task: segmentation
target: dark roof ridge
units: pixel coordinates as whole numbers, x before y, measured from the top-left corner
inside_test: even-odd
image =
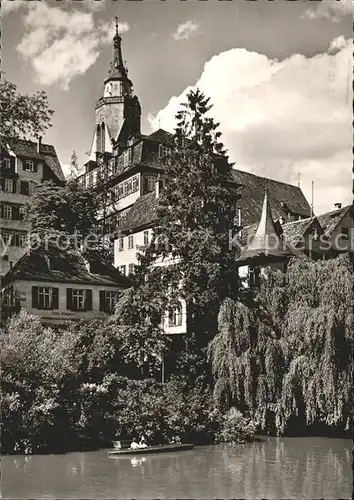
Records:
[[[275,182],[279,184],[282,184],[286,186],[290,186],[299,190],[302,191],[300,187],[294,184],[288,183],[290,182],[280,181],[278,180],[270,177],[266,177],[249,172],[245,170],[239,169],[241,168],[236,168],[232,167],[232,170],[235,170],[249,175],[258,178],[263,179],[266,181],[270,181]]]

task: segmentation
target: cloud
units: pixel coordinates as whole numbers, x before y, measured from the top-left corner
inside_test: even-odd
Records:
[[[311,8],[307,9],[302,17],[310,19],[329,19],[335,22],[339,22],[342,17],[353,15],[353,0],[323,0],[317,4],[316,8]]]
[[[200,25],[197,21],[188,20],[178,26],[176,32],[174,32],[172,36],[176,40],[187,40],[194,36],[196,36],[201,33]]]
[[[211,113],[220,124],[220,130],[223,134],[223,140],[237,168],[264,175],[286,182],[297,183],[298,174],[301,174],[301,187],[309,200],[311,195],[311,181],[315,180],[315,205],[318,212],[326,211],[336,202],[350,203],[351,197],[352,132],[351,127],[352,112],[351,108],[352,40],[338,40],[330,45],[338,47],[335,54],[322,53],[309,59],[297,53],[282,61],[272,60],[264,55],[242,49],[232,49],[215,56],[206,63],[199,79],[193,87],[198,86],[214,103]],[[155,130],[160,120],[161,127],[173,131],[175,124],[174,116],[190,87],[180,95],[172,97],[166,107],[158,112],[155,118],[149,116]]]
[[[94,13],[77,10],[66,11],[60,8],[51,6],[44,2],[27,2],[32,4],[31,8],[27,8],[24,16],[25,34],[16,48],[25,61],[29,61],[34,70],[38,82],[43,85],[50,85],[57,84],[67,90],[72,79],[85,73],[89,67],[93,65],[99,55],[101,46],[111,42],[115,28],[112,24],[94,20]],[[129,27],[128,23],[120,23],[119,27],[121,33],[128,31]]]

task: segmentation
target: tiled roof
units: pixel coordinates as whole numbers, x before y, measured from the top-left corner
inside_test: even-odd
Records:
[[[160,143],[164,145],[174,146],[174,135],[160,128],[156,131],[146,137],[147,140],[154,141]]]
[[[314,226],[318,229],[318,234],[321,234],[323,232],[318,220],[315,216],[314,218],[309,218],[297,221],[287,223],[282,226],[283,235],[288,244],[292,246],[296,246],[310,229]]]
[[[78,251],[64,251],[53,245],[49,245],[47,249],[40,247],[36,249],[29,249],[10,271],[2,278],[2,284],[5,285],[10,282],[17,280],[45,281],[110,286],[118,286],[125,287],[129,286],[129,280],[124,276],[112,265],[104,261],[98,253],[93,251],[82,253]],[[89,270],[85,265],[89,263]]]
[[[130,210],[119,226],[119,228],[122,232],[131,231],[135,231],[139,228],[146,227],[153,224],[156,220],[157,214],[158,200],[154,191],[145,195],[139,197]]]
[[[258,223],[261,217],[264,192],[266,185],[268,191],[270,204],[272,211],[273,219],[276,220],[283,216],[286,220],[288,212],[308,218],[311,214],[311,209],[304,195],[299,187],[288,184],[271,179],[262,177],[240,170],[232,169],[233,176],[236,182],[244,186],[239,204],[242,208],[242,217],[244,225],[250,225],[254,223]]]
[[[349,205],[340,209],[322,214],[317,217],[320,223],[324,230],[325,236],[329,237],[336,228],[340,222],[347,214],[352,207],[353,210],[353,205]]]
[[[43,160],[48,166],[58,179],[59,181],[64,182],[65,178],[59,161],[54,147],[53,145],[46,144],[42,143],[40,146],[40,153],[37,153],[37,143],[32,141],[28,141],[21,139],[12,139],[2,138],[2,144],[8,144],[14,153],[18,156],[28,157]]]

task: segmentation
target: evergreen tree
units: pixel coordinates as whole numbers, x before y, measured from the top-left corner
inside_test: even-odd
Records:
[[[237,290],[237,276],[233,251],[230,247],[230,234],[233,230],[237,187],[232,181],[230,164],[223,145],[220,141],[221,134],[218,130],[218,125],[209,115],[212,106],[204,94],[197,90],[189,92],[187,99],[176,116],[177,124],[174,138],[176,146],[166,160],[163,177],[163,187],[158,202],[157,224],[154,230],[153,243],[141,258],[140,274],[144,278],[138,285],[146,288],[145,293],[153,303],[160,297],[160,312],[174,306],[180,298],[186,301],[188,312],[188,330],[192,333],[195,340],[205,346],[208,338],[216,333],[216,322],[220,305],[226,297],[234,297]],[[155,266],[162,259],[170,259],[169,265]]]
[[[188,335],[183,337],[188,349],[176,363],[186,365],[191,373],[195,367],[194,377],[205,371],[206,356],[203,351],[208,341],[217,332],[217,317],[221,302],[228,296],[234,297],[237,291],[237,275],[229,231],[233,231],[237,188],[231,177],[231,165],[221,142],[217,124],[208,116],[211,106],[207,98],[198,90],[189,92],[186,102],[176,116],[177,125],[174,137],[175,147],[164,161],[161,192],[158,201],[157,222],[150,245],[138,254],[139,261],[129,295],[113,320],[126,329],[128,343],[130,334],[133,343],[148,351],[151,359],[167,350],[166,338],[160,324],[182,300],[187,306]]]

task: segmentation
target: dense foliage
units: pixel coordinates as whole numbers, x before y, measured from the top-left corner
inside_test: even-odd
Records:
[[[222,425],[221,416],[214,408],[210,389],[201,383],[190,384],[183,377],[173,378],[164,384],[152,377],[142,378],[139,369],[134,372],[132,360],[140,350],[133,345],[128,359],[124,336],[107,322],[93,322],[89,324],[73,324],[58,331],[42,326],[38,318],[23,311],[13,318],[1,333],[0,360],[2,368],[1,386],[2,398],[1,441],[2,451],[26,453],[60,451],[107,445],[117,436],[126,440],[144,433],[151,443],[167,442],[178,435],[180,439],[195,442],[213,442]],[[240,437],[246,429],[238,428]]]
[[[209,356],[215,378],[214,397],[224,409],[233,405],[250,415],[261,429],[271,430],[275,427],[278,433],[302,431],[307,427],[319,431],[329,427],[348,431],[351,425],[352,411],[352,395],[354,331],[353,316],[353,267],[348,257],[341,256],[333,260],[316,262],[306,259],[296,259],[291,262],[285,275],[280,272],[269,269],[253,302],[248,304],[226,300],[222,306],[219,316],[219,333],[209,345]]]
[[[85,189],[74,180],[70,180],[65,186],[60,186],[52,182],[45,182],[37,186],[27,205],[27,212],[25,216],[25,221],[28,225],[31,232],[43,237],[49,234],[57,235],[55,234],[70,235],[79,234],[85,237],[90,234],[96,235],[96,228],[97,208],[95,198],[91,192]]]
[[[45,133],[46,129],[51,126],[51,117],[54,111],[49,108],[46,92],[42,91],[37,92],[31,96],[18,94],[16,85],[8,81],[4,80],[0,85],[0,135],[10,138],[17,138],[30,139],[37,138]]]

